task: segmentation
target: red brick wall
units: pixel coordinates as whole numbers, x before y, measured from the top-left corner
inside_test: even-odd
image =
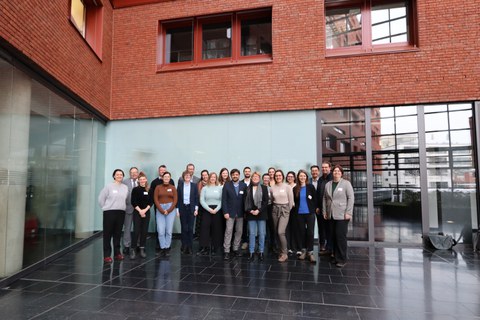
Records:
[[[212,0],[178,0],[167,2],[115,10],[114,14],[112,118],[116,119],[189,115],[212,113],[231,113],[274,110],[313,109],[330,107],[371,106],[455,101],[480,99],[480,43],[479,39],[480,11],[480,1],[449,1],[419,0],[417,5],[419,50],[412,52],[329,58],[325,57],[324,1],[314,0],[247,1],[243,0],[220,1]],[[158,20],[163,20],[239,10],[272,5],[273,53],[273,63],[156,73]]]
[[[31,59],[55,78],[103,114],[109,116],[111,102],[112,34],[113,11],[109,0],[103,0],[103,53],[101,62],[96,55],[69,20],[70,1],[34,0],[36,1],[0,1],[0,36]]]

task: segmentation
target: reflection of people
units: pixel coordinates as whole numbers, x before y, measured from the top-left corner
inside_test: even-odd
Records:
[[[292,188],[288,184],[284,183],[284,175],[283,171],[278,169],[274,174],[276,184],[271,187],[272,205],[273,203],[272,214],[275,230],[278,236],[277,241],[280,247],[280,254],[278,260],[280,262],[284,262],[288,260],[287,249],[287,241],[285,233],[289,221],[290,211],[294,207],[294,202]]]
[[[181,224],[181,239],[182,243],[181,250],[182,254],[192,254],[193,240],[193,230],[195,218],[198,213],[198,188],[196,183],[191,182],[191,173],[185,170],[182,174],[182,183],[178,183],[178,200],[177,207],[179,212]]]
[[[146,175],[142,172],[138,176],[138,183],[139,185],[132,190],[131,203],[135,210],[133,214],[134,230],[132,242],[132,246],[130,250],[130,259],[135,259],[137,242],[139,243],[140,255],[142,258],[146,258],[145,248],[149,222],[150,220],[150,209],[153,204],[149,195],[149,188]]]
[[[293,216],[296,221],[297,228],[294,234],[297,238],[296,243],[298,243],[302,253],[297,258],[301,260],[308,258],[310,262],[314,263],[317,262],[313,253],[315,220],[316,200],[316,191],[314,186],[308,182],[307,172],[303,170],[299,170],[297,177],[298,183],[293,190],[295,202],[294,212]]]
[[[245,198],[245,206],[246,218],[248,222],[249,234],[249,261],[253,261],[254,257],[256,237],[258,232],[258,240],[259,246],[258,250],[259,254],[259,260],[264,261],[264,248],[266,229],[266,222],[268,214],[267,209],[269,197],[268,192],[268,188],[260,183],[260,172],[254,172],[251,178],[251,184],[248,186]]]
[[[170,184],[171,179],[171,175],[168,171],[163,174],[163,183],[155,188],[154,195],[154,201],[156,208],[156,223],[160,248],[160,256],[169,256],[172,237],[173,226],[175,219],[177,200],[177,192],[176,187]]]
[[[343,168],[337,164],[333,170],[333,180],[327,183],[325,187],[324,198],[322,212],[325,219],[331,219],[333,222],[333,241],[334,257],[331,263],[335,263],[337,267],[341,268],[345,266],[347,258],[347,240],[348,224],[351,219],[353,214],[354,198],[353,188],[350,182],[342,178],[343,174]]]
[[[103,211],[103,238],[104,260],[105,263],[112,263],[111,253],[112,251],[111,242],[113,236],[113,247],[115,260],[123,260],[124,258],[120,250],[120,246],[121,234],[124,221],[127,197],[128,197],[128,187],[122,183],[124,175],[124,172],[120,169],[115,169],[113,173],[114,182],[109,184],[100,192],[98,200],[99,204]]]

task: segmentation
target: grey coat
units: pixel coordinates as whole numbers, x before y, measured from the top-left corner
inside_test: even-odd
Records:
[[[338,184],[335,190],[332,195],[332,187],[333,181],[330,181],[326,184],[325,189],[322,207],[322,214],[326,215],[328,219],[341,220],[345,220],[345,214],[349,214],[353,216],[354,197],[354,193],[353,188],[351,184],[348,180],[342,179],[338,183]]]

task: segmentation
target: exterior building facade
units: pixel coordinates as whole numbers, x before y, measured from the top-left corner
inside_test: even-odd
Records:
[[[0,198],[0,236],[8,240],[0,244],[0,276],[10,275],[101,229],[101,213],[95,198],[115,168],[140,167],[153,181],[159,164],[166,164],[176,180],[188,162],[195,163],[197,171],[248,166],[263,173],[270,166],[296,171],[325,160],[344,166],[356,192],[354,219],[349,231],[350,240],[407,245],[421,245],[421,236],[433,232],[447,232],[469,244],[478,227],[478,148],[480,93],[479,3],[475,1],[378,0],[240,1],[73,0],[60,2],[44,1],[0,2]],[[36,255],[16,254],[25,250]]]

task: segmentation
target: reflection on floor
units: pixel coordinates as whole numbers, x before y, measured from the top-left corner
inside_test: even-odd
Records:
[[[245,257],[226,262],[220,256],[210,257],[185,256],[180,254],[180,241],[174,240],[170,258],[155,258],[151,239],[147,259],[127,260],[104,267],[102,260],[102,239],[96,239],[87,246],[61,258],[0,291],[0,311],[10,319],[256,319],[309,319],[313,318],[338,319],[480,319],[480,257],[478,253],[466,252],[431,252],[416,248],[395,248],[351,247],[349,251],[350,260],[342,270],[330,265],[327,259],[321,257],[316,265],[291,259],[282,265],[271,256],[263,262],[256,261],[249,263]]]

